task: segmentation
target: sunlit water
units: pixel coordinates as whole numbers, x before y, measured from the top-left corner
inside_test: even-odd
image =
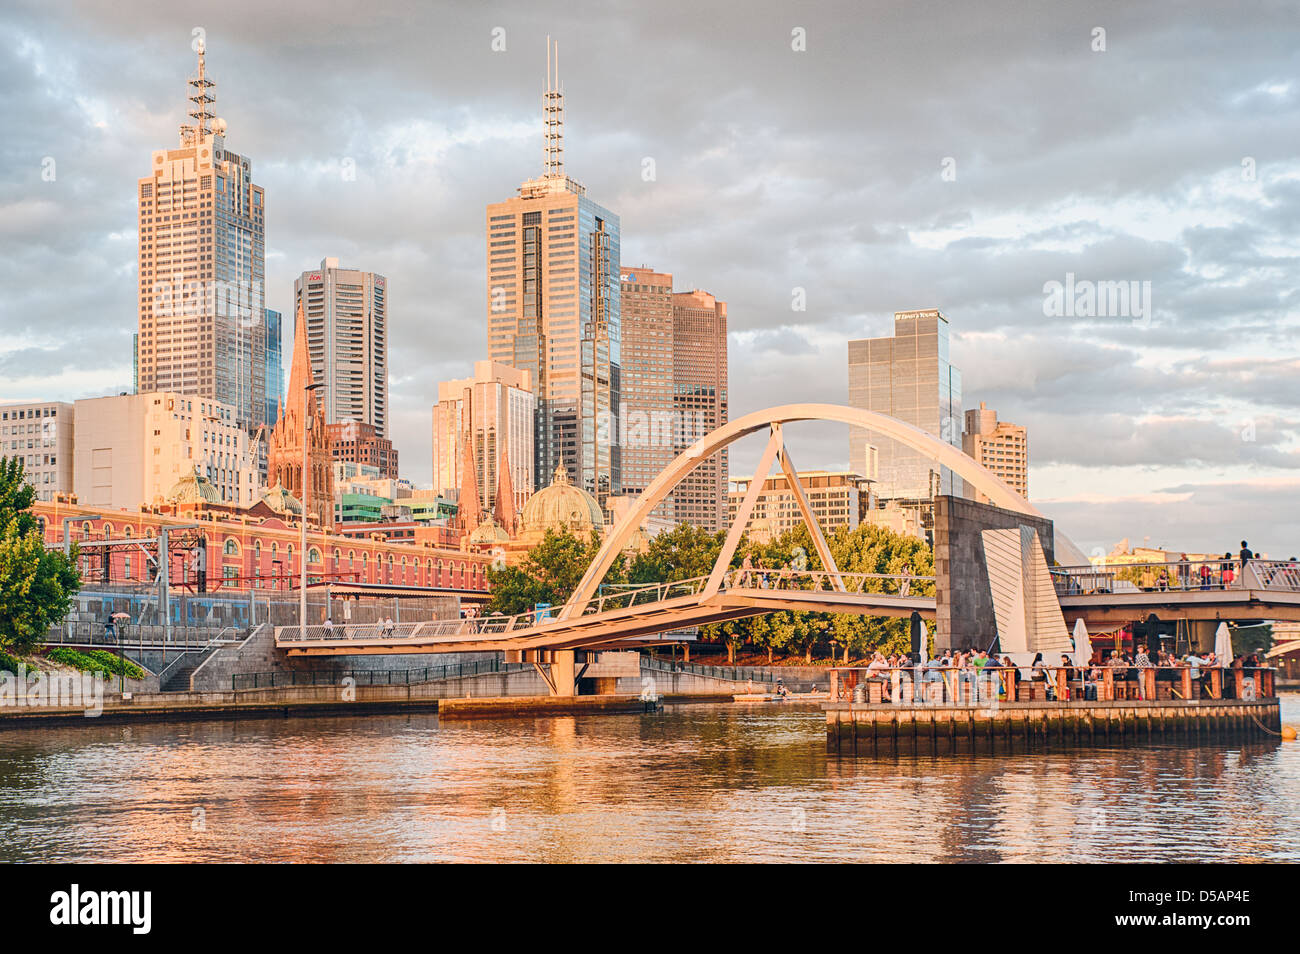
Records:
[[[441,721],[433,714],[45,728],[0,732],[0,860],[227,861],[993,861],[1300,860],[1300,742],[1203,747],[1140,747],[1055,753],[884,758],[826,756],[824,715],[813,706],[687,706],[652,715],[593,715],[505,721]],[[1300,696],[1284,696],[1283,721],[1300,719]]]

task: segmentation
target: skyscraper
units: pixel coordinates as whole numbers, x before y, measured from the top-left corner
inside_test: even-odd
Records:
[[[854,407],[884,413],[922,429],[959,449],[962,445],[961,396],[960,372],[949,363],[949,320],[937,309],[895,313],[895,334],[891,337],[855,340],[848,342],[849,404]],[[878,447],[879,475],[875,490],[884,499],[928,500],[937,494],[965,494],[964,481],[952,472],[891,438],[860,428],[850,428],[850,469],[865,474],[867,448],[874,443]]]
[[[373,425],[380,437],[388,437],[387,284],[384,275],[339,266],[338,258],[325,258],[318,269],[303,272],[295,282],[295,304],[301,305],[305,313],[309,352],[316,381],[322,382],[321,399],[328,424],[351,420]]]
[[[179,148],[154,151],[149,175],[138,180],[138,290],[137,385],[139,392],[166,391],[212,399],[234,408],[238,424],[248,429],[262,422],[267,411],[264,288],[264,194],[252,181],[249,159],[225,149],[226,121],[212,116],[215,83],[206,74],[204,49],[199,47],[197,73],[188,80],[191,124],[181,125]]]
[[[965,411],[965,427],[962,440],[965,453],[998,476],[1020,495],[1027,498],[1028,490],[1028,445],[1026,427],[998,420],[996,411],[987,409],[984,402],[980,402],[978,409],[970,409]],[[981,502],[988,502],[987,496],[981,493],[977,496]]]
[[[587,197],[585,187],[565,174],[563,155],[563,93],[558,82],[558,51],[553,70],[549,38],[547,88],[543,95],[544,131],[544,174],[521,184],[517,196],[486,208],[488,344],[489,359],[529,372],[538,401],[533,470],[540,477],[563,465],[573,483],[604,502],[608,494],[621,492],[621,457],[617,427],[621,395],[621,338],[619,280],[620,230],[618,217]]]
[[[282,333],[282,316],[280,312],[266,309],[265,401],[266,405],[264,419],[268,424],[273,424],[277,418],[279,403],[284,397],[284,375],[282,361],[283,338]]]
[[[704,290],[673,293],[673,401],[678,428],[676,451],[680,452],[728,421],[727,305]],[[715,531],[726,527],[729,453],[724,449],[700,463],[678,485],[673,495],[675,520]]]
[[[669,465],[676,455],[679,439],[674,400],[674,317],[672,275],[643,266],[621,271],[622,388],[621,421],[623,494],[638,495]],[[654,515],[670,521],[674,518],[672,496],[656,508]]]

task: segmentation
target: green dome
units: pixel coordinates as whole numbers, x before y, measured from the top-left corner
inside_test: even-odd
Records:
[[[167,500],[174,504],[217,504],[222,503],[221,495],[215,487],[200,471],[196,464],[190,474],[183,477],[172,487],[167,496]]]

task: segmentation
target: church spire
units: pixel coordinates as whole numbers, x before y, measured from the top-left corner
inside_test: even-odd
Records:
[[[481,518],[481,501],[473,450],[472,432],[467,429],[462,434],[462,473],[458,504],[458,520],[465,534],[471,533],[479,525]]]
[[[499,465],[498,482],[495,505],[495,519],[508,533],[513,534],[516,529],[517,515],[514,497],[513,485],[507,448],[503,448]]]

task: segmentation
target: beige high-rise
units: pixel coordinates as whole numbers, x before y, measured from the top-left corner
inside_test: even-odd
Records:
[[[1023,497],[1028,498],[1028,445],[1026,428],[1009,422],[998,422],[996,411],[987,409],[984,402],[980,402],[979,408],[966,410],[963,443],[964,452],[999,477]],[[987,495],[979,494],[978,500],[988,502]]]
[[[205,73],[204,54],[200,50],[197,74],[189,80],[192,125],[182,125],[179,148],[154,151],[149,175],[138,180],[138,333],[136,347],[136,391],[166,391],[212,399],[234,408],[237,421],[246,428],[263,422],[266,411],[266,318],[264,304],[264,197],[262,189],[252,183],[249,159],[225,149],[225,122],[211,115],[214,82]]]
[[[642,493],[676,456],[679,439],[674,398],[674,313],[672,275],[644,267],[622,269],[621,276],[622,358],[622,396],[620,433],[623,441],[623,493],[631,497]],[[673,520],[673,500],[671,496],[654,510],[655,518]]]
[[[433,491],[448,499],[457,499],[464,484],[464,441],[467,434],[472,441],[472,458],[477,472],[474,483],[480,495],[479,507],[482,512],[493,512],[501,473],[508,462],[516,510],[521,510],[534,490],[534,432],[536,405],[530,374],[494,361],[475,362],[475,377],[438,383],[439,403],[433,408]]]
[[[680,452],[728,421],[728,382],[727,305],[704,290],[673,293],[673,377],[674,407],[678,425],[676,450]],[[689,523],[715,532],[726,526],[729,451],[724,449],[700,463],[677,487],[673,494],[674,518],[678,523]]]
[[[294,285],[295,305],[302,305],[307,326],[308,348],[315,380],[324,384],[319,395],[329,425],[350,420],[372,425],[380,438],[388,437],[389,412],[388,397],[387,279],[381,274],[340,266],[337,258],[324,258],[318,268],[301,273]]]
[[[621,493],[621,454],[618,430],[621,378],[621,334],[619,285],[620,235],[619,217],[588,198],[582,185],[565,174],[563,158],[563,95],[557,78],[548,75],[544,103],[544,173],[519,185],[517,196],[486,207],[485,225],[487,252],[487,339],[489,359],[529,373],[537,401],[537,420],[534,438],[534,473],[548,481],[558,466],[564,466],[572,483],[604,502],[608,495]]]

